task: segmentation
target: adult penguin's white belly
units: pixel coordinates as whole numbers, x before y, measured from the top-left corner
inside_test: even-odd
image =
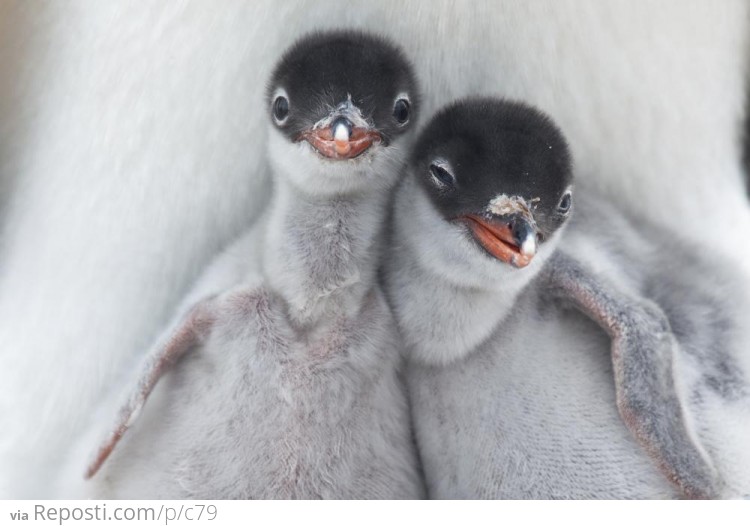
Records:
[[[748,6],[741,0],[689,5],[679,1],[651,4],[575,2],[348,2],[343,13],[339,2],[280,3],[269,0],[215,8],[198,1],[154,5],[0,3],[0,362],[0,495],[49,497],[45,482],[90,420],[93,405],[122,378],[122,371],[142,353],[204,264],[254,217],[266,197],[266,180],[255,177],[264,162],[262,83],[281,50],[303,32],[316,27],[357,26],[384,33],[411,51],[425,89],[425,115],[455,96],[480,92],[523,98],[549,112],[566,130],[576,158],[577,173],[626,207],[698,238],[722,234],[718,250],[732,252],[748,269],[750,244],[737,242],[750,230],[750,213],[742,190],[738,134],[744,100]]]

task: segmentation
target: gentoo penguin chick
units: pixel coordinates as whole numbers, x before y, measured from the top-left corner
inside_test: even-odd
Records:
[[[547,498],[552,497],[639,497],[676,495],[667,478],[686,496],[702,497],[714,495],[714,471],[694,438],[673,379],[672,363],[677,344],[664,313],[654,304],[596,273],[560,246],[560,238],[572,210],[573,175],[566,140],[550,119],[527,105],[492,99],[472,99],[452,104],[433,118],[420,135],[409,163],[408,176],[396,197],[391,249],[384,271],[386,290],[410,358],[408,375],[417,439],[431,497]],[[575,306],[590,320],[575,321],[589,329],[592,319],[611,339],[611,357],[601,353],[601,330],[573,330],[570,355],[553,357],[563,363],[556,369],[547,353],[563,353],[571,313],[557,307],[559,300]],[[587,410],[585,397],[593,391],[573,391],[597,373],[596,396],[613,398],[611,404]],[[554,409],[566,396],[575,409],[571,413]],[[596,354],[595,364],[589,363],[581,348]],[[568,368],[579,361],[591,370]],[[602,431],[614,428],[614,437]]]
[[[375,279],[388,197],[402,170],[406,140],[418,108],[416,80],[409,63],[399,48],[381,38],[356,32],[328,32],[302,38],[282,56],[270,80],[267,100],[271,132],[269,156],[274,178],[274,197],[263,223],[216,260],[186,302],[181,314],[154,346],[127,402],[86,473],[98,483],[97,496],[182,498],[417,498],[424,495],[411,433],[405,390],[399,381],[400,357],[396,326]],[[172,369],[147,405],[145,400],[168,369]]]

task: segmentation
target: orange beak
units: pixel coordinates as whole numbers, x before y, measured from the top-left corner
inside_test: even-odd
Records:
[[[352,159],[362,154],[374,144],[382,142],[382,136],[376,131],[367,128],[355,127],[345,118],[339,118],[328,127],[305,131],[298,137],[298,141],[305,140],[322,155],[330,159],[343,160]]]
[[[536,240],[530,234],[526,235],[524,240],[519,240],[510,222],[497,222],[488,220],[481,216],[470,214],[460,218],[468,225],[475,238],[486,251],[494,257],[517,268],[524,268],[531,262],[536,252]]]

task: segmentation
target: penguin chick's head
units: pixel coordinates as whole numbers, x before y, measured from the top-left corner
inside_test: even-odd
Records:
[[[571,158],[564,136],[551,119],[536,109],[521,103],[486,98],[459,101],[441,110],[427,125],[417,141],[409,166],[436,208],[452,228],[462,228],[472,243],[486,255],[518,268],[527,266],[544,244],[568,219],[572,206],[572,175]]]
[[[418,106],[417,84],[410,64],[400,49],[382,38],[358,32],[335,31],[313,34],[298,41],[285,53],[276,66],[268,86],[267,101],[270,121],[274,130],[271,134],[271,159],[279,169],[302,188],[314,193],[333,193],[365,189],[370,186],[390,187],[394,184],[405,159],[400,139],[413,126]]]

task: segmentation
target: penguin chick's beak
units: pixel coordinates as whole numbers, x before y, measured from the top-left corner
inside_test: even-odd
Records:
[[[531,262],[537,251],[537,235],[533,220],[521,214],[515,214],[506,217],[484,216],[472,214],[459,218],[466,222],[478,243],[492,256],[517,268],[524,268]]]
[[[298,141],[305,140],[319,153],[328,158],[338,160],[346,160],[355,158],[363,153],[374,144],[379,144],[382,140],[380,133],[372,129],[354,126],[347,117],[338,117],[329,126],[308,130],[299,135]]]

